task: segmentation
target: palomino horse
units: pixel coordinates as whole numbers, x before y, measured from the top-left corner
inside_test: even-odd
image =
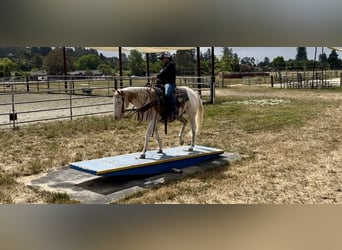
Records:
[[[158,153],[162,153],[162,143],[159,136],[157,123],[162,119],[159,97],[156,89],[149,87],[128,87],[115,91],[113,96],[114,106],[114,118],[119,121],[123,116],[125,110],[131,104],[137,108],[139,120],[148,122],[144,146],[140,156],[141,160],[145,158],[145,154],[147,150],[148,142],[153,133],[155,133],[158,143],[159,149]],[[201,122],[203,117],[203,105],[200,96],[191,89],[187,87],[177,87],[177,88],[185,91],[188,97],[188,101],[181,103],[178,112],[176,119],[182,123],[182,126],[179,135],[179,142],[182,146],[185,140],[183,139],[185,128],[188,122],[183,115],[184,113],[188,116],[191,126],[192,137],[191,144],[188,150],[192,152],[195,145],[195,139]]]

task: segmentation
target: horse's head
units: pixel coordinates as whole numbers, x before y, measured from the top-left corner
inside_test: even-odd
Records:
[[[127,100],[125,100],[124,92],[121,90],[116,90],[113,95],[114,111],[114,119],[119,121],[122,117],[126,108],[128,107],[128,103]]]

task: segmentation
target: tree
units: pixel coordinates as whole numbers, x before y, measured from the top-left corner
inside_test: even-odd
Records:
[[[75,63],[75,65],[76,69],[81,70],[96,70],[101,63],[101,61],[98,55],[92,54],[88,54],[80,57]]]
[[[265,57],[263,62],[265,66],[266,65],[269,65],[270,64],[270,60],[269,57]]]
[[[52,48],[50,47],[40,47],[40,51],[41,55],[45,57],[46,55],[47,57],[48,53],[52,51]]]
[[[159,59],[158,58],[159,53],[151,53],[150,55],[149,53],[150,61],[150,73],[154,74],[158,73],[161,69],[161,63]],[[178,68],[177,71],[179,72]]]
[[[339,63],[338,55],[336,51],[336,50],[333,49],[329,55],[327,60],[329,64],[331,69],[335,69],[339,67],[340,66]]]
[[[297,47],[296,61],[305,61],[309,60],[307,58],[307,54],[306,47]]]
[[[234,51],[228,47],[223,47],[222,52],[222,57],[220,63],[221,69],[220,69],[223,73],[226,72],[239,72],[240,70],[240,66],[239,62],[240,60],[237,54],[232,52]]]
[[[16,51],[16,55],[18,63],[19,70],[22,71],[30,71],[33,67],[30,63],[32,56],[33,56],[31,48],[27,47],[18,47]]]
[[[228,71],[229,72],[233,71],[232,70],[232,67],[234,55],[233,54],[233,50],[227,47],[223,47],[222,54],[223,54],[221,60],[221,66],[223,73]]]
[[[112,75],[114,72],[113,68],[109,65],[105,63],[101,63],[98,67],[97,69],[104,75]]]
[[[28,61],[30,66],[30,69],[36,69],[36,70],[40,69],[43,65],[43,61],[41,57],[37,54],[34,54],[30,60]]]
[[[241,59],[241,64],[240,68],[242,72],[250,72],[254,71],[255,63],[255,58],[253,57],[243,57],[245,58]]]
[[[158,55],[155,53],[150,53],[149,56],[149,60],[151,64],[156,63],[154,62],[158,62],[158,57],[157,59]]]
[[[265,57],[263,61],[260,62],[257,66],[261,68],[263,71],[267,71],[271,69],[270,68],[271,63],[269,57]]]
[[[322,68],[327,69],[329,68],[329,65],[327,55],[324,53],[323,53],[319,55],[319,61],[321,65]]]
[[[285,62],[285,69],[290,70],[296,70],[297,68],[297,62],[293,59],[289,59],[289,60]]]
[[[49,52],[45,59],[43,63],[44,67],[49,75],[62,75],[64,71],[63,52],[62,48],[55,48],[55,49]],[[66,62],[67,72],[68,70],[69,72],[71,63],[69,58],[67,54],[66,58]]]
[[[91,54],[98,55],[98,52],[96,50],[92,49],[87,49],[83,47],[74,47],[74,49],[71,49],[70,53],[68,53],[70,56],[77,59],[85,55]]]
[[[16,65],[10,58],[0,58],[0,76],[2,77],[11,76],[11,71],[13,71],[15,69]]]
[[[305,69],[309,63],[308,59],[307,58],[307,54],[306,47],[297,47],[296,61],[296,65],[297,69]]]
[[[209,48],[206,52],[202,53],[202,52],[200,53],[201,69],[201,73],[205,75],[206,74],[210,74],[211,68],[211,51]]]
[[[235,72],[239,72],[240,70],[240,66],[239,62],[240,60],[237,54],[235,52],[233,55],[233,59],[231,67],[232,67],[232,71]]]
[[[189,50],[177,50],[175,57],[175,60],[177,68],[177,73],[180,75],[190,75],[195,74],[196,70],[195,50],[196,49],[193,49]]]
[[[324,54],[320,54],[319,57],[319,61],[320,63],[324,63],[328,62],[328,59],[326,53],[322,53]]]
[[[122,69],[125,70],[129,70],[129,63],[127,55],[124,53],[121,54],[122,62]],[[115,68],[117,70],[119,70],[119,60],[118,60],[116,65]]]
[[[145,68],[145,64],[142,55],[142,53],[137,50],[131,50],[129,55],[128,58],[129,67],[131,71],[131,74],[134,75],[142,76],[146,73]]]
[[[274,58],[272,62],[272,65],[274,70],[279,72],[285,68],[285,62],[283,57],[281,56],[277,56],[279,57]]]

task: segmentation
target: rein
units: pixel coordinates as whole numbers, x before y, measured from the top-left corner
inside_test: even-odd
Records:
[[[149,103],[137,109],[137,112],[144,112],[156,105],[160,103],[160,101],[161,100],[157,99],[153,101],[152,101]]]
[[[126,110],[127,111],[130,113],[126,115],[124,115],[124,118],[129,118],[135,115],[138,111],[138,110],[134,108],[132,109],[126,109],[125,111],[125,99],[123,94],[121,94],[122,98],[122,106],[121,110],[122,114],[125,114]]]

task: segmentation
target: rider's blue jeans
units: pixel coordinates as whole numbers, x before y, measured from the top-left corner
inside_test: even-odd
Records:
[[[176,106],[174,101],[173,94],[174,93],[176,88],[176,84],[174,83],[168,83],[164,85],[165,90],[165,94],[168,104],[168,111],[169,115],[171,113],[176,114]]]

